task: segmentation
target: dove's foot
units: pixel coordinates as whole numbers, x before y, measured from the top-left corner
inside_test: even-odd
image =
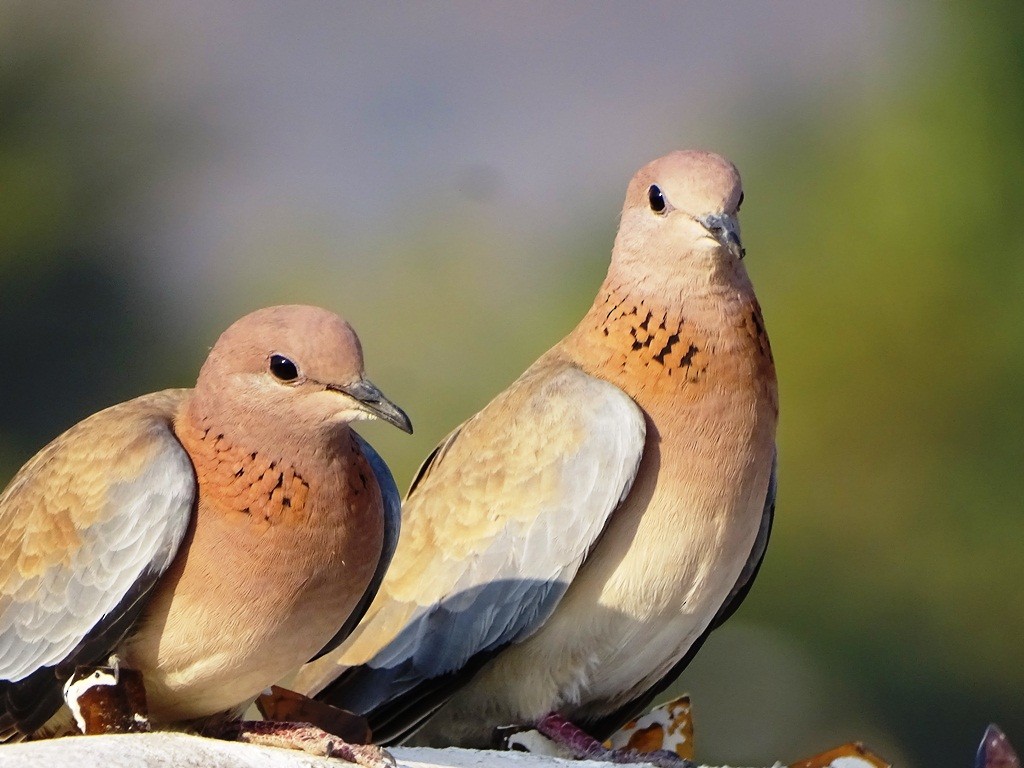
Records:
[[[387,751],[374,745],[348,743],[339,737],[309,723],[265,721],[240,721],[225,726],[222,737],[247,743],[299,750],[318,756],[338,758],[370,768],[396,768],[397,763]]]
[[[78,667],[64,685],[64,698],[74,717],[79,730],[86,735],[113,733],[148,732],[150,728],[144,683],[140,672],[121,667],[116,656],[111,656],[107,666]]]
[[[577,726],[557,713],[550,713],[536,722],[536,730],[569,751],[575,758],[620,764],[649,763],[662,768],[696,768],[694,763],[666,750],[651,752],[642,752],[624,749],[608,749]]]
[[[372,736],[366,719],[353,713],[278,686],[272,686],[257,699],[256,704],[264,720],[283,722],[299,722],[311,724],[339,737],[349,744],[371,744]]]

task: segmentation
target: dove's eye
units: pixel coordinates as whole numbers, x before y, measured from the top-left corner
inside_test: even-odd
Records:
[[[270,357],[269,367],[272,374],[278,379],[282,381],[291,381],[296,379],[299,375],[297,367],[291,360],[279,354],[275,354]]]
[[[649,189],[648,193],[649,203],[652,211],[659,214],[664,213],[667,207],[667,203],[663,193],[657,185],[652,185]]]

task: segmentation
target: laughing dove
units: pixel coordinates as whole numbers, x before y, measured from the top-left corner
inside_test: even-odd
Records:
[[[366,715],[378,742],[401,741],[422,726],[414,744],[481,746],[490,743],[496,725],[540,722],[551,713],[575,722],[601,739],[643,708],[678,675],[707,635],[735,610],[756,575],[769,535],[775,500],[775,441],[778,407],[774,364],[760,309],[744,265],[737,214],[743,197],[738,172],[730,162],[714,154],[690,151],[673,153],[641,168],[629,185],[609,272],[590,311],[575,329],[476,415],[454,430],[428,458],[413,482],[403,508],[403,532],[393,564],[365,620],[338,653],[304,668],[296,685],[323,700]]]
[[[374,416],[411,432],[408,417],[364,377],[362,351],[354,330],[335,314],[316,307],[282,306],[259,310],[235,322],[214,345],[192,390],[169,390],[146,395],[95,414],[55,439],[20,470],[0,497],[0,742],[70,732],[73,700],[62,701],[62,687],[77,667],[114,663],[142,674],[151,721],[157,725],[236,719],[264,688],[344,639],[374,596],[397,541],[399,497],[387,466],[349,423]]]

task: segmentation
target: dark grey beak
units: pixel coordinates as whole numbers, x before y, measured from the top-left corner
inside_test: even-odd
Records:
[[[366,379],[361,379],[353,384],[344,386],[328,385],[328,389],[346,394],[356,400],[364,411],[393,425],[407,433],[412,434],[413,428],[410,419],[402,409],[385,397],[377,387]]]
[[[745,256],[745,250],[742,246],[740,235],[739,223],[734,217],[727,214],[709,214],[698,219],[699,223],[703,225],[715,239],[735,257],[740,260]]]

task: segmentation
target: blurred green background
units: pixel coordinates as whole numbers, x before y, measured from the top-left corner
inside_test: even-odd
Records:
[[[759,582],[737,617],[711,640],[679,684],[694,695],[698,757],[707,763],[762,764],[796,759],[859,738],[901,766],[968,765],[986,723],[996,721],[1024,747],[1024,225],[1024,8],[1021,4],[717,3],[452,5],[197,2],[67,4],[0,2],[0,393],[0,477],[6,479],[49,438],[96,409],[153,389],[188,385],[218,332],[244,311],[275,302],[319,303],[345,314],[361,332],[370,376],[414,417],[415,437],[371,425],[364,430],[389,461],[401,486],[438,439],[502,388],[581,317],[604,274],[625,182],[640,164],[676,147],[714,148],[736,161],[745,179],[744,242],[775,350],[781,384],[780,487],[775,533]]]

